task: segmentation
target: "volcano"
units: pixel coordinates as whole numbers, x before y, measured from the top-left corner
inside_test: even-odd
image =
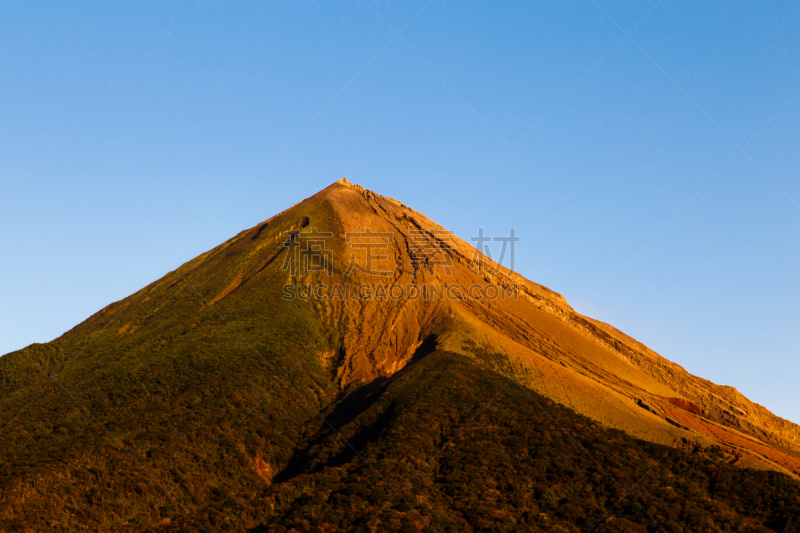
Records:
[[[800,531],[800,428],[729,388],[698,378],[608,324],[577,314],[560,294],[520,276],[412,208],[342,179],[307,199],[192,260],[124,300],[111,304],[53,342],[33,345],[0,358],[0,531],[542,531]]]

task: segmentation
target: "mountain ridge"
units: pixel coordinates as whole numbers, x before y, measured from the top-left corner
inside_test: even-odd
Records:
[[[564,433],[601,449],[609,438],[619,454],[635,448],[642,464],[654,469],[672,449],[678,457],[657,482],[667,487],[683,464],[735,477],[732,464],[757,486],[774,481],[773,473],[751,474],[749,469],[777,472],[794,481],[800,473],[800,435],[796,425],[773,415],[734,390],[694,376],[608,324],[579,315],[560,294],[508,270],[406,204],[341,180],[191,260],[123,300],[110,304],[51,343],[33,345],[0,358],[0,530],[26,530],[16,520],[50,520],[50,530],[71,530],[85,516],[99,530],[137,530],[153,523],[157,530],[194,530],[193,513],[223,531],[236,522],[225,509],[236,507],[257,525],[260,507],[285,529],[247,529],[253,531],[311,530],[293,518],[311,494],[347,494],[364,484],[363,468],[386,461],[381,487],[406,483],[389,472],[430,463],[419,450],[439,455],[482,409],[518,422],[481,426],[488,436],[501,429],[511,445],[496,453],[526,456],[539,485],[517,487],[538,501],[524,517],[518,511],[531,503],[509,503],[506,519],[541,524],[553,491],[564,503],[613,464],[590,475],[591,460],[568,491],[547,468],[548,459],[529,445],[545,434],[544,450],[554,442],[548,435]],[[560,419],[551,419],[513,406],[525,396],[552,407]],[[615,489],[611,486],[590,514],[595,519],[614,508]],[[443,507],[429,510],[476,529],[482,513],[457,518]],[[454,478],[415,503],[445,496],[466,474]],[[395,519],[421,530],[427,521],[397,508]],[[513,384],[515,401],[498,408],[491,401]],[[689,469],[708,481],[708,497],[714,496],[715,474]],[[411,426],[436,430],[433,438],[403,430]],[[623,469],[635,479],[644,474],[633,460]],[[735,503],[727,491],[715,515]],[[570,461],[583,461],[581,447],[575,444]],[[374,494],[358,505],[381,507]],[[325,503],[340,510],[351,505],[344,500]],[[735,512],[762,512],[746,506]],[[529,422],[525,438],[516,434]],[[486,476],[508,476],[488,469]]]

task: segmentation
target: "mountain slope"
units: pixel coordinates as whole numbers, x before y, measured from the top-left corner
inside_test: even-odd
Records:
[[[417,469],[431,461],[440,470],[453,454],[478,452],[444,445],[461,428],[501,408],[508,421],[493,429],[492,422],[477,426],[506,442],[500,455],[530,458],[514,476],[539,480],[525,490],[492,482],[477,501],[505,501],[507,511],[492,522],[543,527],[540,514],[556,511],[548,520],[585,525],[613,509],[620,486],[606,485],[580,517],[567,504],[576,507],[584,486],[607,479],[607,470],[589,460],[609,441],[651,465],[664,465],[666,451],[676,447],[677,467],[656,467],[655,487],[675,476],[697,485],[697,496],[717,502],[702,513],[745,527],[757,524],[790,532],[798,502],[792,476],[800,473],[800,433],[797,426],[775,416],[731,389],[697,378],[608,325],[580,316],[557,294],[474,254],[474,248],[403,204],[341,180],[312,197],[198,257],[126,299],[110,305],[55,341],[6,355],[0,361],[0,529],[70,531],[82,524],[93,530],[243,530],[250,527],[318,530],[357,527]],[[445,474],[423,471],[426,490],[403,490],[393,510],[398,527],[487,529],[479,508],[454,510],[471,474]],[[539,442],[537,427],[577,439],[564,452],[571,461],[589,461],[559,487],[552,447]],[[740,476],[766,494],[762,503],[744,502],[709,472],[709,463],[728,480]],[[507,458],[495,465],[483,464],[475,476],[503,480]],[[617,468],[628,486],[643,473],[633,459]],[[625,520],[653,527],[654,519],[631,507]],[[781,472],[787,476],[733,469],[727,463]],[[660,519],[684,527],[691,519],[678,514]],[[370,488],[351,501],[369,475],[381,494]],[[528,508],[508,497],[522,490],[530,501]],[[327,507],[343,516],[335,519],[320,510]],[[409,514],[407,499],[423,510]],[[533,407],[548,404],[546,418]]]
[[[577,314],[560,295],[510,272],[485,257],[482,272],[470,267],[474,260],[474,248],[452,235],[428,218],[395,201],[342,181],[311,198],[329,201],[342,221],[343,232],[359,232],[366,228],[390,232],[396,237],[385,269],[396,272],[390,284],[434,284],[455,285],[465,289],[477,284],[516,288],[518,299],[450,298],[443,302],[390,306],[383,301],[350,303],[358,317],[369,317],[366,339],[363,331],[346,338],[347,366],[341,376],[346,381],[389,375],[409,361],[412,352],[426,336],[435,333],[441,348],[469,356],[481,352],[492,353],[496,368],[510,374],[523,383],[553,399],[603,423],[650,441],[671,444],[678,440],[725,444],[744,464],[800,473],[800,428],[741,396],[735,389],[715,385],[683,370],[610,326]],[[415,232],[432,230],[448,235],[448,241],[438,243],[452,259],[451,277],[441,268],[413,270]],[[440,317],[438,323],[418,322],[418,316],[448,316],[446,323]],[[385,330],[393,333],[386,339]]]

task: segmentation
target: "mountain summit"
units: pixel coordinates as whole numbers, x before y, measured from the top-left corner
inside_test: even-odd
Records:
[[[719,503],[707,516],[742,516],[754,523],[792,525],[796,476],[800,475],[800,428],[752,402],[733,389],[696,377],[609,325],[577,314],[560,294],[528,280],[397,200],[379,195],[343,178],[307,199],[192,260],[128,298],[112,304],[53,342],[28,347],[0,358],[0,530],[136,530],[339,531],[363,526],[375,531],[438,530],[481,531],[496,527],[534,531],[560,523],[589,525],[608,516],[625,479],[632,485],[646,465],[655,483],[703,478],[697,497]],[[748,507],[722,489],[746,473],[753,485],[777,487],[785,505]],[[630,522],[688,524],[689,519],[660,509],[656,495],[621,511]],[[500,236],[510,258],[515,236]],[[574,470],[554,475],[567,461]]]

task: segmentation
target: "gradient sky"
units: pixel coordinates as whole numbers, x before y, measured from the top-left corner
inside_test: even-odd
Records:
[[[107,304],[127,296],[187,260],[288,207],[342,177],[410,205],[468,240],[482,226],[489,236],[517,232],[516,270],[564,295],[578,311],[613,324],[699,376],[733,386],[780,415],[800,423],[800,129],[800,8],[791,2],[508,2],[501,5],[447,1],[304,3],[120,0],[113,2],[2,2],[0,17],[0,354],[55,338]]]

